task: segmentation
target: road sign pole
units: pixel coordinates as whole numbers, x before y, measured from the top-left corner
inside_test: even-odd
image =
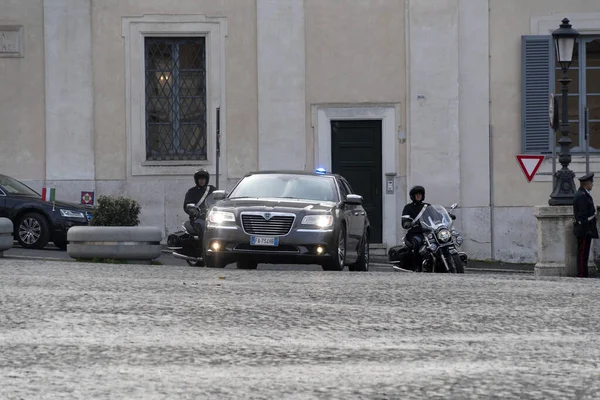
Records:
[[[216,185],[216,189],[219,189],[219,182],[220,178],[219,174],[220,154],[220,107],[217,107],[216,112]]]
[[[585,134],[586,150],[586,174],[589,174],[589,121],[589,111],[587,107],[584,110],[584,130]]]

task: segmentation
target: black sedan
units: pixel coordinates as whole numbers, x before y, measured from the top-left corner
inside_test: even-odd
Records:
[[[23,183],[13,178],[0,174],[0,217],[8,218],[13,222],[15,238],[22,247],[29,248],[42,249],[50,240],[63,251],[67,246],[67,231],[70,227],[80,225],[88,225],[91,218],[92,207],[78,204],[60,201],[50,202],[42,200],[41,195]]]
[[[222,268],[235,261],[238,269],[256,269],[258,263],[307,264],[320,264],[324,270],[342,271],[347,264],[350,271],[369,271],[369,241],[370,227],[368,217],[362,205],[362,197],[354,193],[345,178],[339,175],[320,172],[315,173],[291,171],[265,171],[246,174],[228,194],[223,191],[214,191],[215,205],[209,210],[203,241],[205,263],[207,267]]]

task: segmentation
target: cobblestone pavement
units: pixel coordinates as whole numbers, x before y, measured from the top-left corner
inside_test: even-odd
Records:
[[[484,274],[444,275],[257,270],[251,271],[162,266],[115,265],[0,259],[0,399],[92,399],[124,398],[131,399],[226,398],[419,399],[428,398],[577,399],[599,398],[600,390],[600,349],[598,345],[600,281],[596,279],[558,279],[536,280],[533,276]]]

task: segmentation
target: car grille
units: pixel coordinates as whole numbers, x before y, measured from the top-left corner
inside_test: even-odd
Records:
[[[274,216],[267,220],[262,215],[242,215],[242,221],[243,227],[246,233],[254,235],[279,236],[287,235],[291,229],[294,221],[295,216]]]

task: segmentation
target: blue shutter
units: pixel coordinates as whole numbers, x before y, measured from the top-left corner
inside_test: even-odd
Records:
[[[521,84],[522,102],[522,152],[527,153],[551,153],[551,129],[549,125],[549,94],[554,92],[554,61],[552,35],[524,35],[522,39],[522,80]]]

